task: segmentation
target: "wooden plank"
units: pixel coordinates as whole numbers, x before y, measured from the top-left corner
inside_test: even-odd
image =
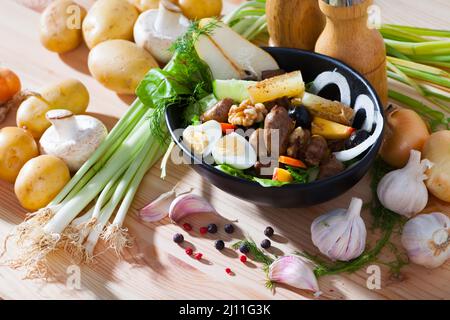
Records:
[[[118,260],[110,250],[99,257],[94,265],[81,266],[81,289],[75,290],[65,284],[68,279],[67,268],[73,263],[67,255],[57,252],[51,262],[58,279],[54,282],[22,280],[22,272],[0,267],[0,297],[4,299],[248,299],[295,299],[312,298],[311,294],[298,290],[281,287],[273,294],[264,288],[264,274],[253,262],[246,265],[239,262],[237,254],[231,251],[222,254],[213,248],[215,238],[222,238],[229,244],[247,234],[258,242],[263,239],[263,229],[271,224],[282,237],[273,243],[276,254],[287,253],[302,249],[317,252],[311,242],[309,228],[312,220],[322,213],[337,207],[346,207],[351,197],[355,196],[370,200],[369,178],[365,177],[357,186],[339,198],[324,204],[304,209],[279,209],[259,207],[228,195],[203,180],[187,166],[178,166],[170,164],[166,181],[160,181],[158,165],[151,169],[141,186],[126,222],[131,234],[136,238],[135,246],[126,252],[124,260]],[[0,6],[0,63],[18,72],[26,88],[37,88],[50,82],[69,77],[78,78],[86,84],[91,95],[89,110],[111,127],[134,98],[127,96],[120,97],[105,89],[89,76],[86,65],[87,49],[82,47],[70,53],[58,56],[47,51],[40,45],[37,32],[38,14],[42,6],[27,8],[23,4],[41,4],[45,1],[16,0],[2,0]],[[158,223],[148,224],[140,222],[136,217],[136,211],[161,193],[170,190],[179,180],[183,187],[195,187],[195,193],[203,195],[225,216],[239,219],[238,227],[242,229],[231,236],[221,231],[224,221],[207,215],[196,216],[192,222],[195,229],[210,222],[217,222],[220,226],[218,235],[201,237],[196,232],[186,236],[186,240],[205,256],[205,262],[199,262],[185,255],[182,248],[171,241],[172,235],[181,230],[166,219]],[[382,266],[382,290],[369,290],[366,285],[368,275],[362,270],[354,274],[328,277],[319,280],[324,299],[450,299],[450,262],[433,271],[412,265],[405,267],[403,281],[389,279],[386,268]],[[450,28],[446,13],[450,9],[446,0],[421,1],[397,1],[379,0],[383,21],[443,28]],[[0,238],[4,237],[12,228],[24,219],[25,213],[15,198],[10,184],[0,181]],[[440,210],[450,214],[449,205],[433,201],[429,210]],[[233,277],[227,276],[223,270],[228,266],[237,274]],[[14,112],[10,113],[5,125],[14,125]],[[369,233],[369,242],[373,243],[377,237]],[[363,214],[368,222],[368,213]],[[84,0],[86,4],[92,0]]]

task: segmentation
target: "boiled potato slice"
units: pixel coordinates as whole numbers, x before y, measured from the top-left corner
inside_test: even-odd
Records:
[[[0,130],[0,178],[9,182],[14,182],[20,170],[25,163],[32,158],[38,156],[39,154],[37,145],[33,137],[30,133],[23,129],[15,127],[6,127],[1,129]]]
[[[255,84],[248,87],[249,95],[253,103],[262,103],[278,99],[284,97],[301,97],[305,90],[305,85],[303,81],[301,71],[295,71],[293,72],[274,77],[261,81]]]
[[[19,201],[24,208],[31,211],[35,211],[44,207],[60,192],[70,179],[70,175],[69,170],[65,163],[60,159],[54,156],[48,155],[42,155],[32,159],[25,164],[20,171],[14,186],[15,193]]]

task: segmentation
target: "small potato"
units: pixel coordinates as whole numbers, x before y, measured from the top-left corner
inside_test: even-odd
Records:
[[[16,119],[18,127],[28,130],[36,139],[40,138],[47,128],[51,125],[45,116],[46,112],[52,109],[56,109],[63,108],[69,110],[75,114],[81,114],[85,112],[89,103],[89,94],[86,87],[80,81],[73,79],[67,79],[38,91],[43,98],[35,97],[30,97],[23,102],[18,109]]]
[[[219,17],[221,13],[223,4],[222,5],[222,0],[179,0],[179,5],[182,10],[184,15],[188,18],[192,20],[198,20],[203,18],[214,17]]]
[[[85,41],[90,50],[98,44],[107,40],[116,39],[133,40],[133,30],[134,24],[138,17],[139,13],[135,6],[124,0],[98,0],[91,8],[83,22],[82,28]]]
[[[134,43],[126,40],[110,40],[97,45],[90,53],[88,59],[88,66],[91,73],[99,82],[109,89],[114,91],[119,94],[134,94],[138,85],[148,71],[152,68],[158,67],[157,63],[150,53],[144,49],[139,47]]]
[[[40,41],[44,47],[53,52],[62,53],[70,51],[78,47],[81,43],[83,38],[82,36],[81,25],[82,21],[86,15],[86,10],[71,0],[57,0],[52,3],[45,9],[40,18]]]
[[[14,186],[15,193],[19,201],[24,208],[31,211],[35,211],[44,207],[57,195],[70,179],[69,169],[63,161],[56,157],[49,155],[42,155],[27,162],[20,171]]]
[[[450,130],[443,130],[434,133],[429,137],[424,146],[423,151],[423,158],[427,159],[433,163],[433,166],[427,171],[428,178],[426,181],[427,188],[436,197],[446,202],[450,202]]]
[[[30,133],[23,129],[15,127],[7,127],[0,129],[0,178],[9,182],[14,182],[22,166],[29,160],[39,155],[37,144]]]
[[[132,4],[141,12],[143,12],[152,9],[157,9],[159,6],[159,0],[127,0]]]

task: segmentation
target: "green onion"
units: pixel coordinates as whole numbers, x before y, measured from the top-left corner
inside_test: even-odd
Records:
[[[380,27],[380,32],[385,39],[397,40],[398,41],[417,42],[421,42],[430,41],[423,37],[422,37],[410,32],[401,30],[391,26],[386,25],[382,25],[381,29]]]
[[[430,126],[433,130],[433,131],[437,130],[440,126],[444,126],[446,129],[450,128],[448,120],[443,113],[432,109],[428,106],[422,102],[414,99],[405,95],[394,90],[389,90],[388,93],[389,97],[406,105],[415,111],[423,117],[429,122]]]
[[[387,57],[387,60],[399,66],[408,67],[408,68],[440,76],[449,76],[449,73],[445,71],[438,68],[433,67],[418,63],[411,61],[405,61],[405,60],[393,57]]]
[[[442,37],[446,38],[450,38],[450,31],[448,30],[441,30],[425,28],[397,25],[390,24],[386,24],[382,27],[397,29],[395,30],[403,31],[417,35],[423,36]]]
[[[423,80],[439,85],[449,88],[450,88],[450,78],[445,77],[441,76],[437,76],[430,73],[421,71],[421,70],[409,68],[407,67],[398,66],[399,69],[407,75],[418,79]]]
[[[411,55],[430,55],[428,54],[437,55],[445,55],[450,54],[450,41],[434,41],[418,43],[397,41],[397,40],[384,39],[385,43],[393,47],[400,52],[404,54]]]

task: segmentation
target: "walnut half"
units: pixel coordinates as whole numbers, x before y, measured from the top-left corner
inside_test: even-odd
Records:
[[[266,114],[267,114],[267,110],[263,103],[258,103],[253,105],[249,99],[243,101],[240,105],[234,105],[230,108],[228,116],[228,122],[234,125],[238,125],[242,126],[249,127],[256,123],[263,121]]]

